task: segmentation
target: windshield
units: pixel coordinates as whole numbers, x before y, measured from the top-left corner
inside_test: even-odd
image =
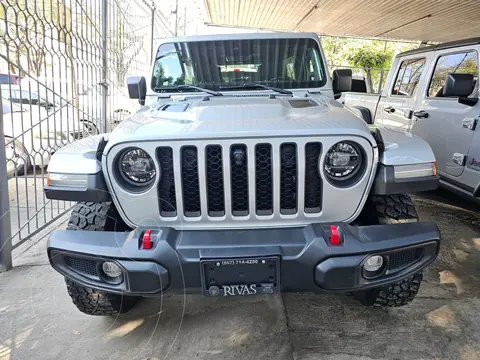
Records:
[[[217,90],[222,86],[261,83],[285,89],[320,87],[324,85],[326,80],[318,43],[313,39],[255,39],[253,40],[235,40],[167,43],[160,46],[157,53],[151,84],[152,89],[157,92],[192,91],[192,89],[175,89],[179,85],[195,85],[206,89]],[[222,87],[222,91],[228,90]]]

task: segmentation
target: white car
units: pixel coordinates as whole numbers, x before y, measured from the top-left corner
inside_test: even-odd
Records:
[[[66,108],[46,107],[42,105],[19,104],[8,99],[2,98],[3,125],[4,129],[7,166],[9,176],[19,175],[25,172],[29,165],[43,167],[47,166],[51,155],[61,147],[77,138],[98,133],[94,130],[75,120],[74,114],[70,119],[66,115]]]

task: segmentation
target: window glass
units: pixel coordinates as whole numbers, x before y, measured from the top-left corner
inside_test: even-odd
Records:
[[[222,87],[260,83],[283,88],[299,88],[320,87],[325,84],[326,79],[318,45],[314,39],[294,39],[223,40],[211,41],[169,43],[161,45],[158,50],[155,62],[151,84],[154,91],[159,92],[167,92],[184,91],[177,85],[190,84],[213,90],[229,90]]]
[[[416,89],[421,77],[423,70],[425,66],[425,58],[417,59],[406,60],[401,63],[399,71],[392,90],[392,95],[411,96],[413,95]]]
[[[10,90],[8,89],[3,89],[2,88],[1,93],[2,98],[6,99],[10,99]]]
[[[446,77],[450,74],[460,73],[473,74],[476,84],[478,79],[478,56],[476,51],[470,51],[472,52],[467,52],[444,55],[440,56],[437,61],[428,91],[428,97],[441,97],[443,94],[443,88]]]

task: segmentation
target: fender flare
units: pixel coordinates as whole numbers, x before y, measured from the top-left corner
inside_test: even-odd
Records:
[[[351,106],[351,108],[353,108],[359,111],[359,114],[367,124],[373,124],[373,118],[371,112],[368,108],[361,106]]]

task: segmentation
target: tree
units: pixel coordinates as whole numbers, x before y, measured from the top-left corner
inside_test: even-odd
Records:
[[[22,58],[26,60],[29,73],[40,77],[45,61],[45,40],[48,36],[49,29],[58,25],[58,3],[55,1],[37,2],[34,0],[18,0],[9,4],[8,2],[0,6],[0,20],[6,25],[0,28],[0,38],[8,50],[9,56],[9,66],[10,72],[22,74],[24,69],[20,62]],[[45,17],[37,14],[46,14]]]
[[[325,52],[326,57],[329,62],[330,69],[349,67],[359,67],[352,69],[354,74],[363,76],[369,79],[371,86],[373,83],[372,91],[376,91],[381,84],[379,83],[386,80],[386,74],[391,65],[394,55],[400,52],[412,49],[419,46],[419,43],[408,43],[380,40],[376,40],[352,38],[335,37],[331,36],[321,36],[322,46]],[[364,67],[359,65],[350,59],[355,60],[358,51],[371,52],[382,54],[386,54],[386,60],[381,69],[370,69],[367,74]],[[383,71],[384,76],[381,75]]]
[[[392,55],[384,51],[380,51],[372,47],[361,47],[363,48],[358,48],[350,54],[348,55],[347,60],[351,62],[354,66],[359,67],[363,69],[366,75],[367,86],[371,89],[373,89],[373,71],[376,69],[383,69],[387,67],[388,63],[392,56]]]

